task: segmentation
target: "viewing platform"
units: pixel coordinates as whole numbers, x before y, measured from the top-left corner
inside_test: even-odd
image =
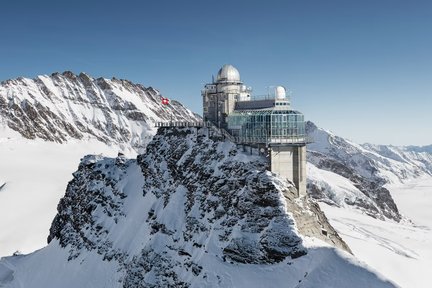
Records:
[[[193,122],[175,121],[169,121],[165,122],[157,122],[155,123],[155,127],[159,128],[164,127],[166,128],[171,127],[195,127],[197,128],[208,127],[212,126],[212,124],[208,122]]]
[[[191,127],[196,128],[209,128],[224,138],[226,138],[238,144],[263,144],[267,146],[272,146],[283,145],[290,144],[288,145],[301,146],[313,142],[309,136],[303,135],[294,135],[272,136],[268,135],[256,136],[234,136],[224,129],[216,127],[213,123],[209,122],[196,122],[174,121],[169,121],[165,122],[156,122],[155,125],[156,128],[168,128],[172,127],[185,128]]]
[[[303,146],[305,145],[313,142],[312,138],[308,136],[294,136],[272,137],[252,137],[244,136],[240,137],[238,136],[234,136],[235,142],[239,144],[264,144],[267,146],[287,145],[299,146]]]

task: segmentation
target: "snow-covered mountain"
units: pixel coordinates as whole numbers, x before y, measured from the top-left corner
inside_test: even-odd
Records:
[[[427,152],[427,148],[413,147],[400,147],[368,144],[360,145],[351,141],[335,135],[329,131],[319,128],[311,122],[307,122],[307,132],[315,142],[308,145],[308,193],[314,198],[331,205],[355,207],[374,217],[381,219],[391,219],[399,222],[402,217],[386,185],[405,182],[419,177],[432,175],[432,154]]]
[[[200,118],[175,100],[171,100],[169,105],[162,105],[161,100],[162,95],[155,89],[132,83],[126,80],[94,78],[83,73],[76,75],[71,72],[55,73],[50,76],[39,76],[34,79],[21,78],[3,81],[0,85],[0,188],[0,256],[9,255],[18,250],[27,253],[43,247],[46,243],[46,234],[52,220],[56,213],[56,207],[83,155],[90,154],[102,154],[106,156],[115,157],[120,151],[129,157],[135,157],[138,152],[142,152],[147,144],[156,132],[155,121],[198,121]]]
[[[318,127],[309,122],[307,128],[309,135],[314,139],[314,143],[308,145],[308,181],[309,195],[318,200],[320,206],[331,223],[353,251],[354,255],[402,287],[430,287],[428,269],[432,266],[432,228],[430,208],[432,204],[432,155],[429,146],[419,147],[413,146],[401,147],[369,144],[359,145]]]
[[[413,178],[420,176],[428,175],[432,175],[432,145],[424,146],[404,146],[400,147],[391,145],[383,145],[363,144],[362,147],[371,151],[375,152],[380,155],[406,165],[406,170],[401,170],[399,177],[402,183]],[[386,179],[388,183],[399,183],[396,181],[392,181],[392,179]],[[411,170],[415,173],[410,173]]]
[[[54,73],[50,76],[45,75],[36,77],[35,79],[21,78],[3,81],[0,86],[0,114],[2,121],[10,128],[18,132],[24,137],[30,139],[38,138],[61,143],[73,139],[96,139],[105,143],[123,144],[126,149],[130,147],[142,152],[151,135],[155,133],[154,123],[160,121],[197,121],[201,118],[173,99],[169,105],[162,105],[160,92],[151,87],[147,88],[139,84],[135,84],[127,80],[99,78],[95,79],[84,73],[77,75],[69,71],[62,73]]]
[[[144,153],[131,161],[123,157],[111,158],[90,155],[83,158],[58,207],[58,213],[51,226],[48,246],[29,255],[4,258],[0,262],[0,285],[7,287],[224,287],[359,287],[395,287],[367,269],[347,253],[324,243],[318,237],[344,249],[348,249],[334,230],[327,230],[324,235],[321,228],[331,229],[323,215],[313,213],[313,204],[305,199],[294,200],[294,186],[269,172],[265,158],[244,153],[233,143],[209,136],[207,128],[161,129]],[[299,233],[301,225],[304,232]]]
[[[120,150],[129,158],[135,158],[137,152],[141,153],[156,132],[154,122],[168,120],[196,121],[200,118],[175,101],[168,106],[162,106],[159,91],[123,80],[92,78],[86,74],[65,73],[31,79],[20,78],[3,82],[0,86],[0,232],[0,255],[11,255],[16,249],[27,253],[43,247],[60,198],[64,196],[49,235],[50,245],[32,254],[5,258],[0,263],[0,287],[20,287],[18,283],[40,283],[42,287],[63,287],[67,281],[73,287],[103,286],[110,287],[140,287],[137,283],[184,283],[195,287],[232,286],[268,287],[269,280],[277,286],[310,287],[346,287],[347,279],[363,277],[358,287],[391,286],[360,266],[365,266],[344,252],[328,247],[322,240],[345,251],[353,251],[356,256],[404,287],[424,287],[426,273],[417,273],[432,264],[432,233],[426,208],[430,202],[422,178],[432,179],[431,146],[413,146],[401,147],[365,144],[359,145],[309,123],[308,132],[315,141],[308,146],[308,193],[321,204],[304,199],[292,200],[290,184],[265,172],[265,163],[258,157],[244,154],[228,142],[221,143],[204,135],[182,132],[157,137],[149,147],[149,152],[133,160],[115,156]],[[178,267],[161,276],[150,266],[160,261],[161,267],[172,260]],[[191,211],[182,210],[182,205],[174,206],[175,201],[192,202]],[[197,165],[192,160],[199,157],[206,171],[200,173]],[[280,236],[287,241],[289,248],[272,241]],[[413,218],[415,225],[404,220],[405,210]],[[306,251],[306,255],[293,259],[296,251]],[[207,235],[210,239],[206,246],[198,246]],[[177,216],[186,218],[187,227],[183,227]],[[58,275],[48,285],[44,280],[52,275]],[[229,230],[230,235],[221,237],[222,230]],[[101,155],[79,158],[88,153]],[[210,194],[198,189],[198,185],[207,189]],[[170,243],[167,247],[161,246],[164,240]],[[280,231],[282,224],[290,229]],[[245,189],[239,189],[241,183],[246,184]],[[196,191],[192,200],[190,190]],[[259,250],[258,257],[250,256]],[[159,192],[149,187],[158,186]],[[232,190],[234,194],[221,194]],[[155,248],[146,255],[149,247]]]

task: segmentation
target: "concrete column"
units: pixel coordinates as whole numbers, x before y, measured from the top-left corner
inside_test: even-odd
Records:
[[[300,196],[306,195],[306,146],[297,146],[299,147],[294,147],[293,166],[293,182],[294,182],[296,186]]]
[[[271,171],[277,174],[282,177],[284,177],[290,181],[295,185],[297,189],[299,194],[296,196],[301,196],[306,195],[306,146],[275,146],[271,147],[270,156],[270,165]]]

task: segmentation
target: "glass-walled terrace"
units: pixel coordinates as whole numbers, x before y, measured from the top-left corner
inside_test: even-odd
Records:
[[[306,141],[304,115],[297,111],[289,110],[272,110],[260,110],[238,111],[231,113],[228,118],[228,128],[231,132],[240,142],[247,143],[305,143]]]

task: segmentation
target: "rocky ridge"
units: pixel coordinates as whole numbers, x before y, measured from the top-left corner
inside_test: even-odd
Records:
[[[36,287],[90,287],[95,284],[110,287],[261,287],[271,278],[276,286],[285,285],[292,287],[304,282],[306,286],[321,284],[330,285],[337,278],[338,288],[354,280],[356,286],[392,287],[391,283],[385,281],[346,258],[349,254],[338,252],[314,239],[319,238],[348,251],[350,250],[330,225],[318,205],[304,198],[294,199],[295,189],[291,184],[268,171],[266,159],[261,156],[246,154],[233,143],[211,134],[207,128],[161,128],[146,149],[137,159],[127,159],[123,156],[112,158],[91,155],[84,157],[58,206],[58,213],[53,221],[48,238],[49,246],[29,255],[5,258],[0,261],[0,286],[14,287],[28,283]],[[335,272],[341,269],[350,276],[336,277]],[[305,241],[315,243],[309,249],[304,245]]]
[[[396,183],[401,183],[423,175],[432,175],[432,155],[425,150],[417,151],[413,148],[366,144],[362,145],[357,144],[318,127],[313,122],[307,122],[306,126],[308,135],[315,141],[307,146],[308,152],[307,159],[309,164],[308,175],[308,192],[311,197],[331,205],[354,207],[375,218],[383,219],[391,219],[395,221],[400,221],[402,217],[386,185]],[[339,175],[338,179],[334,174]]]
[[[127,146],[131,146],[136,150],[141,152],[155,132],[154,123],[160,121],[199,121],[200,117],[186,108],[180,103],[174,100],[170,101],[170,105],[164,105],[160,102],[162,96],[159,91],[151,87],[147,88],[139,84],[135,84],[127,80],[117,79],[94,78],[84,73],[77,75],[69,71],[40,76],[34,79],[20,78],[3,81],[0,85],[0,117],[3,123],[26,138],[31,139],[37,138],[61,143],[73,139],[95,138],[105,143],[122,143]]]
[[[116,260],[125,272],[124,287],[157,287],[171,285],[186,287],[185,277],[205,277],[208,272],[199,261],[203,254],[212,253],[221,260],[242,263],[269,264],[279,262],[289,257],[296,258],[307,253],[296,231],[293,219],[287,214],[282,191],[289,191],[290,185],[277,179],[266,170],[266,161],[256,156],[250,157],[239,152],[233,143],[213,141],[205,135],[204,129],[163,129],[147,147],[147,151],[136,160],[98,158],[94,156],[86,156],[69,184],[65,197],[59,202],[58,213],[52,224],[48,241],[56,240],[63,247],[69,250],[69,261],[88,250],[95,250],[106,260]],[[138,233],[144,242],[132,253],[116,246],[113,240],[119,227],[131,220],[127,202],[129,197],[137,197],[148,203],[142,206],[138,219],[143,219],[143,224]],[[143,174],[139,177],[142,182],[138,191],[126,191],[129,175],[138,173],[137,168]],[[157,274],[156,280],[150,283],[146,276],[152,273]],[[212,251],[211,246],[221,247]],[[165,243],[159,248],[157,242]]]

